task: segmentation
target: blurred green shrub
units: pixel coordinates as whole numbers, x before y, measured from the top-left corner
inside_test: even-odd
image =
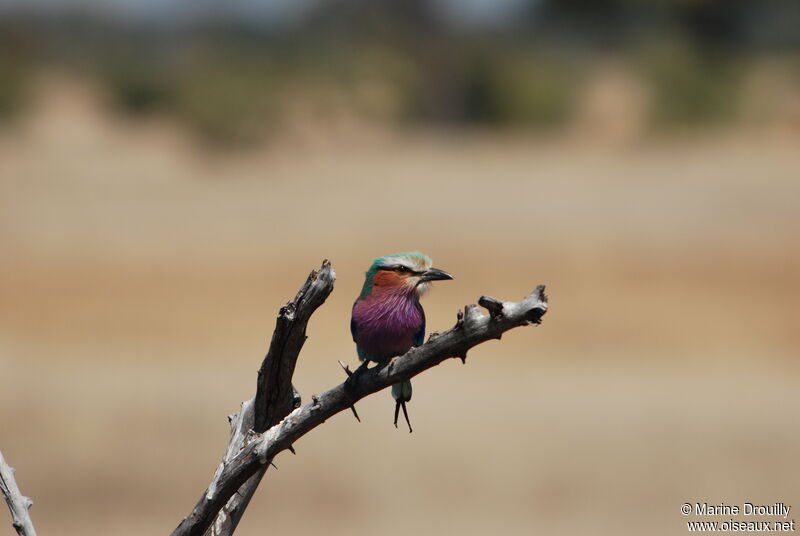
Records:
[[[245,58],[231,57],[223,62],[214,60],[194,65],[185,69],[178,75],[175,85],[175,95],[174,112],[203,138],[210,142],[226,144],[248,144],[259,140],[274,126],[278,118],[277,109],[278,77],[266,62]]]
[[[411,58],[399,48],[379,45],[361,47],[353,53],[351,58],[340,58],[341,72],[347,72],[342,88],[349,93],[353,108],[356,112],[371,120],[386,122],[398,122],[410,116],[411,95],[417,74]]]
[[[638,60],[641,74],[652,92],[652,122],[655,127],[708,124],[729,121],[737,118],[740,108],[740,100],[743,84],[743,73],[740,65],[719,55],[702,55],[689,46],[675,43],[661,44],[645,48]]]
[[[167,69],[149,62],[137,60],[118,60],[100,67],[98,74],[106,85],[116,109],[126,114],[141,115],[168,108],[174,102],[174,83]]]
[[[481,72],[485,102],[482,106],[486,113],[485,119],[489,122],[504,125],[544,128],[562,125],[569,117],[575,102],[576,77],[566,64],[532,53],[525,54],[505,51],[508,53],[498,55]]]
[[[18,116],[26,104],[29,87],[29,74],[23,66],[2,54],[0,54],[0,122],[9,122]]]
[[[285,118],[323,124],[334,118],[351,114],[381,122],[490,126],[501,128],[553,129],[569,122],[578,99],[587,55],[553,51],[525,41],[469,41],[452,36],[432,38],[415,43],[387,41],[288,44],[230,39],[200,41],[199,45],[167,59],[153,55],[117,59],[101,69],[100,75],[119,110],[136,117],[159,111],[178,118],[203,139],[219,146],[250,144],[274,132]],[[744,77],[740,63],[678,42],[665,41],[639,48],[627,58],[634,62],[651,93],[652,125],[657,129],[675,125],[700,125],[737,118]],[[13,105],[15,84],[3,84],[0,95],[0,114],[4,99]]]
[[[415,73],[416,81],[409,85],[409,99],[412,116],[422,122],[438,120],[502,127],[551,128],[563,124],[568,118],[575,102],[575,78],[573,70],[566,63],[556,61],[533,51],[519,51],[512,44],[500,47],[479,48],[450,43],[449,49],[418,63]]]
[[[277,78],[271,64],[250,51],[233,50],[223,47],[218,51],[202,50],[195,54],[165,61],[144,58],[118,57],[105,61],[98,71],[98,76],[108,92],[116,110],[133,118],[146,116],[156,112],[176,117],[203,140],[220,145],[241,145],[258,141],[272,127],[275,119]]]

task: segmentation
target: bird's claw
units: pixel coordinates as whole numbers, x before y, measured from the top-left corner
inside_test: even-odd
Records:
[[[350,370],[349,366],[345,364],[340,360],[338,362],[348,377],[344,384],[350,383],[357,372],[362,368],[360,367],[354,372]],[[361,420],[358,414],[354,405],[349,407],[350,408],[354,416],[360,424]]]
[[[369,360],[364,360],[356,369],[353,373],[354,377],[364,373],[365,372],[369,369]]]

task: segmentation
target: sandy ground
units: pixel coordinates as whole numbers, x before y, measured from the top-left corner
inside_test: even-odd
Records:
[[[359,404],[363,424],[341,414],[297,444],[298,456],[282,455],[262,485],[239,533],[350,534],[683,534],[687,529],[679,508],[683,502],[788,504],[800,510],[796,454],[800,448],[797,420],[800,336],[798,331],[800,158],[795,145],[777,136],[738,132],[610,147],[579,141],[438,133],[279,141],[253,153],[205,153],[167,123],[119,124],[99,112],[87,95],[63,91],[22,125],[0,135],[0,446],[17,471],[20,485],[36,502],[32,512],[41,535],[166,534],[186,514],[208,482],[227,441],[226,415],[252,394],[257,367],[270,335],[275,313],[324,257],[332,260],[338,276],[334,294],[312,321],[295,382],[306,398],[343,380],[336,358],[356,362],[348,330],[349,310],[372,256],[410,249],[424,250],[457,279],[438,285],[425,301],[430,329],[449,328],[459,307],[483,294],[514,300],[546,282],[553,305],[542,326],[515,332],[473,351],[465,366],[452,361],[417,379],[410,411],[416,430],[412,436],[391,427],[392,399],[384,392]]]

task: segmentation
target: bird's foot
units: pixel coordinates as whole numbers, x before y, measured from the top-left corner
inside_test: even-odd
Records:
[[[356,381],[359,376],[368,370],[369,361],[364,361],[353,371],[350,370],[349,365],[344,364],[340,359],[339,364],[347,375],[347,379],[344,384],[351,384]]]
[[[345,380],[345,386],[350,385],[354,380],[354,378],[359,371],[365,365],[363,364],[354,372],[350,370],[349,366],[344,364],[340,359],[339,363],[347,376],[347,380]],[[361,420],[354,405],[353,404],[350,408],[354,416],[360,424]]]
[[[369,368],[369,360],[364,360],[356,369],[353,373],[354,377],[362,374],[366,372]]]

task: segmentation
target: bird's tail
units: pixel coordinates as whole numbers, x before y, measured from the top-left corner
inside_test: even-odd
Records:
[[[406,421],[409,428],[409,434],[413,431],[411,427],[406,406],[406,402],[411,401],[412,391],[412,386],[410,380],[405,380],[405,381],[392,385],[392,395],[396,402],[396,405],[394,415],[394,424],[396,428],[399,415],[399,411],[401,407]]]

